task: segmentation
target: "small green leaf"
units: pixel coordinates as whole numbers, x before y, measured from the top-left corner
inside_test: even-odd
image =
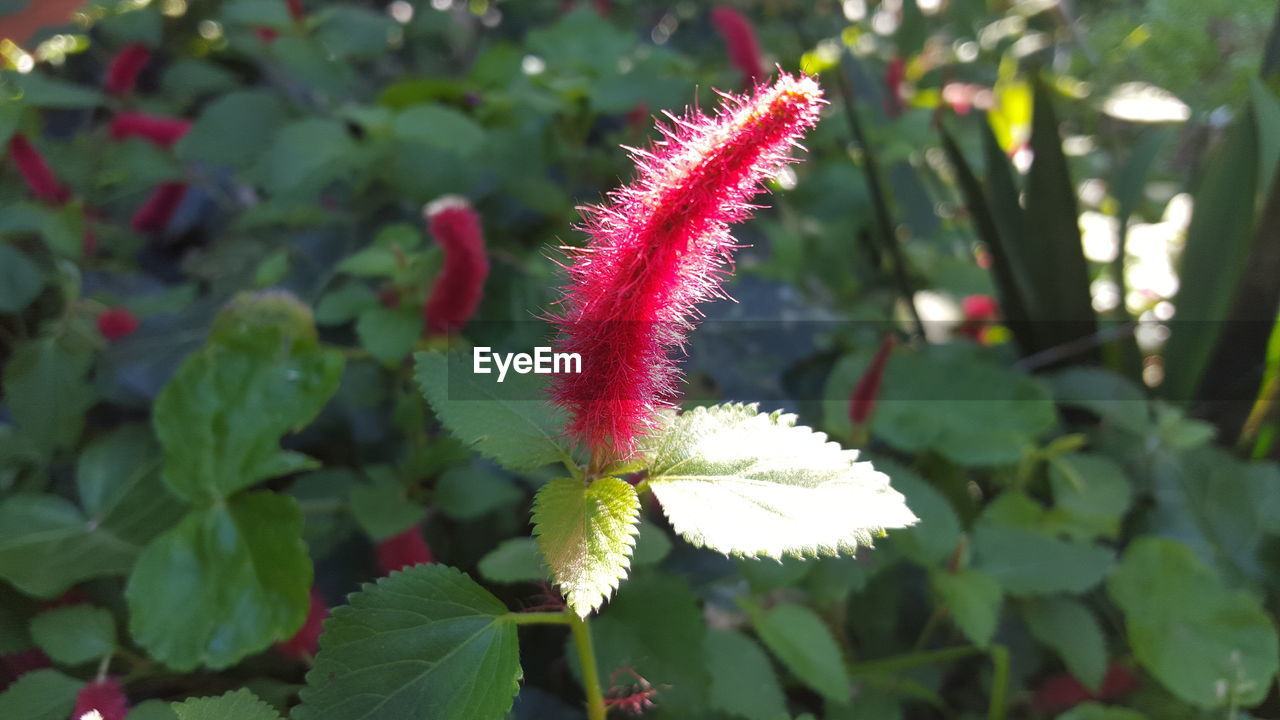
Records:
[[[723,405],[689,411],[675,419],[662,435],[655,437],[649,459],[649,485],[676,530],[692,544],[735,555],[830,555],[853,552],[860,545],[871,545],[872,537],[886,528],[906,527],[916,522],[902,495],[890,487],[889,478],[865,463],[856,462],[857,454],[827,440],[826,435],[796,424],[795,415],[761,414],[754,405]]]
[[[256,269],[254,279],[254,286],[261,288],[275,286],[285,276],[289,266],[289,253],[287,249],[280,249],[273,252],[263,259]]]
[[[162,700],[153,699],[143,701],[131,709],[125,720],[179,720],[170,703]]]
[[[422,522],[427,514],[425,508],[408,500],[404,487],[396,483],[380,483],[373,485],[364,485],[353,488],[350,494],[350,508],[358,524],[376,543],[396,535]]]
[[[91,354],[72,347],[65,341],[55,338],[42,338],[16,345],[11,358],[5,369],[3,384],[5,401],[22,438],[43,454],[71,446],[80,438],[85,412],[95,401],[94,393],[86,379],[92,360]]]
[[[540,377],[535,375],[508,375],[504,383],[496,384],[496,375],[477,376],[467,364],[465,359],[457,355],[446,356],[438,352],[415,353],[416,367],[415,378],[436,414],[453,435],[510,470],[532,470],[556,462],[573,463],[573,458],[559,439],[566,420],[564,412],[542,398]]]
[[[1059,716],[1056,720],[1147,720],[1147,716],[1128,708],[1116,707],[1109,707],[1096,703],[1089,702],[1077,706]]]
[[[737,631],[721,629],[708,631],[705,644],[706,664],[711,673],[710,705],[717,710],[749,720],[777,720],[788,717],[785,698],[770,660],[757,643]]]
[[[391,249],[377,246],[371,246],[363,249],[350,256],[343,259],[337,266],[336,271],[359,277],[388,277],[394,275],[400,267],[399,257]]]
[[[814,612],[806,607],[792,603],[782,603],[768,610],[748,608],[756,631],[764,643],[799,680],[833,702],[844,703],[850,699],[850,682],[845,670],[845,663],[839,648],[829,630]]]
[[[462,520],[474,520],[504,507],[513,506],[523,498],[524,494],[510,479],[479,465],[450,468],[437,479],[435,503],[446,516]]]
[[[360,345],[386,367],[397,367],[409,354],[423,333],[422,315],[407,308],[392,309],[378,306],[370,309],[361,314],[355,326]]]
[[[114,619],[108,610],[87,605],[77,605],[46,611],[32,619],[31,628],[32,638],[49,657],[59,664],[75,665],[98,660],[114,651],[116,644],[116,627]]]
[[[42,669],[24,674],[0,695],[0,717],[27,720],[67,720],[74,708],[78,693],[85,683],[52,669]]]
[[[633,486],[619,478],[607,477],[593,481],[589,487],[579,480],[566,478],[552,480],[539,491],[533,507],[534,532],[543,555],[570,607],[583,618],[599,607],[627,574],[638,528],[639,499]]]
[[[464,156],[472,155],[483,146],[485,138],[484,130],[467,116],[450,108],[437,105],[420,105],[408,109],[400,113],[395,120],[394,131],[398,137],[423,143],[436,148],[456,152]]]
[[[1108,583],[1109,594],[1124,614],[1128,639],[1140,663],[1173,694],[1202,708],[1251,707],[1266,698],[1280,665],[1280,645],[1273,620],[1248,592],[1227,590],[1211,569],[1197,560],[1191,550],[1173,539],[1143,536],[1130,545]]]
[[[1002,592],[999,583],[991,577],[972,570],[960,570],[954,573],[934,569],[929,575],[931,585],[959,629],[976,645],[983,647],[988,645],[996,629],[1002,605]]]
[[[321,325],[339,325],[350,321],[358,317],[364,312],[378,305],[377,295],[365,285],[357,282],[347,282],[340,287],[325,294],[317,305],[315,316],[317,323]]]
[[[1105,457],[1082,453],[1072,453],[1052,458],[1050,462],[1050,481],[1055,505],[1046,518],[1050,524],[1061,525],[1064,531],[1078,539],[1093,539],[1097,537],[1115,537],[1120,529],[1120,523],[1131,502],[1131,489],[1121,467]]]
[[[349,175],[357,155],[357,146],[345,126],[336,120],[319,117],[309,117],[281,127],[265,151],[259,154],[253,172],[270,192],[283,194],[313,191],[344,175]]]
[[[350,605],[335,608],[320,641],[320,651],[292,717],[298,720],[501,720],[510,708],[521,677],[516,628],[503,604],[464,574],[442,565],[422,565],[385,577],[350,597]]]
[[[1095,693],[1099,691],[1107,671],[1106,639],[1096,618],[1082,603],[1067,597],[1051,597],[1032,600],[1025,605],[1023,612],[1029,630],[1035,638],[1053,650],[1063,661],[1068,670],[1088,688]]]
[[[961,526],[951,502],[940,492],[915,473],[891,462],[882,463],[877,459],[878,468],[890,476],[895,487],[906,497],[908,505],[920,519],[919,523],[894,533],[887,541],[916,563],[927,566],[941,562],[954,552],[961,538]]]
[[[506,540],[480,560],[478,568],[482,576],[489,581],[498,583],[539,582],[550,578],[550,571],[545,565],[535,539],[531,537],[522,537]]]
[[[973,533],[974,559],[973,567],[994,578],[1012,595],[1023,596],[1060,593],[1081,593],[1091,588],[1101,581],[1115,559],[1113,551],[1100,546],[1063,540],[1025,529],[980,523]]]
[[[43,271],[23,253],[8,243],[0,243],[0,314],[9,314],[21,311],[37,297],[46,284]]]
[[[75,110],[93,108],[104,104],[105,97],[101,92],[68,81],[50,77],[38,72],[14,75],[21,90],[21,100],[27,107]]]
[[[638,524],[638,535],[631,563],[636,567],[652,565],[657,565],[669,554],[672,548],[672,543],[667,535],[666,531],[646,519],[641,519]]]
[[[272,707],[261,700],[247,689],[239,689],[217,697],[192,698],[182,702],[171,704],[178,720],[280,720],[280,716]]]
[[[154,541],[141,555],[126,588],[132,637],[154,657],[172,668],[186,672],[202,665],[217,669],[228,667],[250,654],[291,636],[302,624],[310,607],[311,563],[301,538],[302,515],[294,499],[269,492],[240,493],[229,501],[191,512],[175,527]]]

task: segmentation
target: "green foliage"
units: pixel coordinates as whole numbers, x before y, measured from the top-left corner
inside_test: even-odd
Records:
[[[55,670],[41,669],[24,674],[0,695],[0,716],[33,720],[65,720],[74,708],[76,696],[85,683]]]
[[[1050,597],[1031,600],[1022,609],[1029,630],[1036,639],[1052,649],[1058,654],[1070,672],[1094,693],[1099,691],[1107,670],[1106,642],[1102,629],[1094,616],[1082,603],[1067,597]]]
[[[19,345],[5,368],[3,384],[6,402],[21,438],[35,451],[44,455],[72,445],[82,431],[84,414],[93,401],[93,395],[86,378],[92,359],[86,348],[78,347],[69,339],[47,337]]]
[[[886,528],[906,527],[917,521],[900,494],[889,487],[886,476],[875,472],[868,463],[856,463],[857,453],[845,450],[804,426],[797,427],[795,415],[760,414],[755,406],[725,405],[695,409],[676,418],[655,441],[648,462],[649,484],[675,529],[689,542],[729,554],[780,557],[784,555],[833,555],[871,544],[873,536]]]
[[[804,606],[793,604],[781,604],[769,609],[749,608],[754,628],[763,642],[793,674],[798,679],[833,702],[844,704],[850,697],[850,684],[844,669],[844,660],[840,650],[830,632],[817,615]]]
[[[48,611],[33,618],[31,622],[31,632],[33,640],[49,657],[60,664],[77,665],[100,659],[110,654],[116,647],[116,628],[114,619],[108,610],[87,605],[77,605]]]
[[[336,609],[321,642],[321,649],[293,717],[301,720],[320,718],[327,720],[390,720],[404,718],[475,720],[501,719],[510,707],[521,677],[515,627],[502,603],[456,569],[433,565],[415,567],[388,577],[350,597],[350,605]]]
[[[539,491],[533,509],[534,533],[540,550],[570,608],[584,617],[599,607],[627,574],[635,542],[640,504],[634,487],[619,478],[605,477],[586,485],[580,480],[565,478],[553,480]]]
[[[993,637],[1001,613],[1003,593],[999,582],[987,575],[973,570],[961,570],[953,573],[938,571],[930,572],[930,583],[943,605],[948,609],[956,626],[977,646],[987,646]]]
[[[173,710],[179,720],[227,720],[231,718],[238,720],[279,720],[280,716],[275,710],[244,688],[216,697],[190,699],[180,703],[173,703]]]
[[[711,674],[710,703],[712,707],[729,714],[751,720],[776,720],[787,717],[785,699],[770,660],[759,645],[741,633],[731,630],[712,629],[708,631],[705,642],[706,664]]]

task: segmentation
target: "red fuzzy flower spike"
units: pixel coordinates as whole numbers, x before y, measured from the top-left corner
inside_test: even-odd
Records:
[[[139,321],[129,310],[122,308],[111,308],[101,313],[97,318],[97,325],[100,333],[109,341],[115,341],[123,338],[135,332],[139,326]]]
[[[746,86],[751,87],[764,80],[767,76],[760,49],[754,29],[749,20],[736,9],[726,6],[717,6],[711,12],[711,21],[726,43],[730,61],[743,75]]]
[[[124,720],[129,713],[127,699],[118,680],[110,677],[92,681],[86,685],[79,691],[71,718],[75,720],[80,720],[86,715],[96,711],[102,720]]]
[[[33,195],[40,200],[57,205],[65,204],[70,199],[70,192],[58,180],[44,158],[23,134],[15,134],[8,141],[9,154]]]
[[[299,23],[305,18],[305,9],[302,0],[286,0],[290,15],[294,22]]]
[[[856,385],[851,395],[849,407],[849,416],[855,427],[864,425],[869,419],[879,397],[885,369],[894,345],[893,335],[889,335],[884,338],[868,367]]]
[[[112,60],[108,69],[106,83],[107,90],[111,95],[120,96],[130,95],[134,90],[138,76],[151,58],[151,50],[141,43],[134,43],[121,50]]]
[[[165,148],[170,148],[180,140],[190,129],[192,123],[186,119],[156,116],[140,113],[128,113],[118,115],[113,119],[110,129],[110,134],[113,139],[120,140],[132,137],[139,137]]]
[[[887,94],[885,101],[885,112],[891,118],[895,118],[901,115],[905,107],[903,96],[903,88],[906,72],[906,64],[903,58],[895,56],[886,66],[885,75],[885,82]]]
[[[180,205],[187,192],[187,184],[180,182],[167,182],[156,186],[143,205],[132,217],[131,226],[140,233],[160,233],[168,227],[174,213]]]
[[[1136,690],[1139,685],[1138,679],[1128,670],[1122,666],[1113,664],[1109,666],[1101,686],[1096,693],[1091,691],[1072,675],[1067,672],[1047,677],[1035,691],[1032,701],[1033,707],[1042,712],[1056,715],[1087,701],[1108,701],[1117,699]]]
[[[474,313],[482,298],[485,280],[489,270],[480,218],[464,197],[445,196],[429,204],[425,210],[425,216],[431,233],[444,250],[444,265],[424,306],[426,330],[431,334],[442,335],[460,331]]]
[[[330,614],[330,609],[318,591],[313,587],[311,591],[311,603],[307,618],[302,626],[293,637],[286,641],[278,643],[277,647],[282,654],[295,660],[308,661],[315,656],[318,651],[318,644],[324,622]]]
[[[999,308],[995,299],[988,295],[969,295],[962,300],[962,307],[963,321],[958,329],[961,334],[977,342],[983,342],[991,325],[997,321],[999,316]]]
[[[380,570],[384,575],[399,570],[421,564],[430,564],[435,562],[434,555],[422,536],[420,530],[415,526],[378,544],[377,557]]]
[[[789,151],[817,121],[823,101],[820,86],[811,77],[783,75],[771,86],[760,86],[752,96],[725,95],[720,113],[710,117],[695,111],[659,129],[665,137],[646,150],[630,149],[639,171],[631,185],[611,192],[603,205],[583,208],[584,230],[590,237],[587,248],[566,250],[573,261],[556,323],[559,329],[558,351],[581,354],[581,372],[554,377],[553,398],[572,415],[568,433],[604,461],[630,457],[640,437],[653,429],[655,411],[673,403],[679,373],[668,354],[683,346],[699,303],[722,295],[719,282],[729,270],[734,242],[728,226],[750,216],[749,201],[763,189],[761,183],[791,161]]]

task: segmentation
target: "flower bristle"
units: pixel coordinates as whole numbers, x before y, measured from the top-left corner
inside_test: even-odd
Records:
[[[140,233],[160,233],[167,229],[174,214],[186,196],[188,185],[183,182],[165,182],[155,187],[142,206],[131,218],[131,227]]]
[[[657,125],[662,137],[647,149],[629,149],[638,171],[632,184],[610,192],[602,205],[580,208],[589,242],[585,248],[565,248],[571,261],[561,306],[551,319],[559,328],[557,350],[581,355],[581,372],[554,377],[552,399],[570,413],[569,435],[602,460],[625,459],[634,453],[639,439],[654,428],[655,412],[673,404],[680,375],[669,355],[682,347],[696,320],[697,304],[722,296],[721,281],[730,273],[735,245],[728,226],[747,218],[754,207],[748,201],[764,189],[762,183],[793,161],[789,152],[817,121],[823,103],[822,91],[813,77],[782,74],[772,85],[760,85],[749,95],[724,94],[720,112],[709,117],[694,109],[681,118],[668,114],[670,125]]]
[[[141,43],[133,43],[123,49],[112,59],[107,71],[106,88],[108,93],[115,96],[125,96],[133,93],[138,77],[151,58],[151,51],[147,46]]]
[[[111,677],[105,677],[88,682],[77,695],[72,718],[79,719],[96,712],[102,720],[124,720],[129,713],[128,700],[118,679]]]
[[[110,127],[110,136],[117,141],[133,137],[145,139],[160,147],[171,148],[189,131],[192,125],[191,121],[184,119],[151,115],[143,113],[126,113],[115,116]]]
[[[444,335],[460,331],[473,314],[482,300],[484,286],[489,270],[480,218],[467,200],[458,196],[444,196],[429,204],[424,212],[430,232],[443,249],[444,261],[442,269],[432,288],[424,307],[424,316],[427,332],[434,335]]]
[[[44,202],[59,206],[65,204],[70,198],[70,192],[57,178],[46,160],[24,134],[18,133],[9,138],[8,145],[9,154],[32,194]]]

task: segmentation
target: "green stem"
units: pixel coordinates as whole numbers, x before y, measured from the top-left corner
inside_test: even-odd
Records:
[[[592,637],[586,620],[572,613],[566,613],[575,641],[581,663],[586,694],[586,707],[588,720],[605,720],[607,711],[602,693],[599,674]]]
[[[567,612],[528,612],[526,613],[512,613],[508,616],[516,625],[535,624],[557,624],[572,625],[572,615]]]
[[[990,655],[993,665],[993,671],[988,720],[1004,720],[1010,673],[1010,656],[1007,648],[1001,645],[992,645],[990,649]]]
[[[853,677],[902,671],[925,665],[944,663],[980,653],[983,649],[971,646],[962,646],[922,652],[916,652],[853,664],[848,667],[849,674]]]

